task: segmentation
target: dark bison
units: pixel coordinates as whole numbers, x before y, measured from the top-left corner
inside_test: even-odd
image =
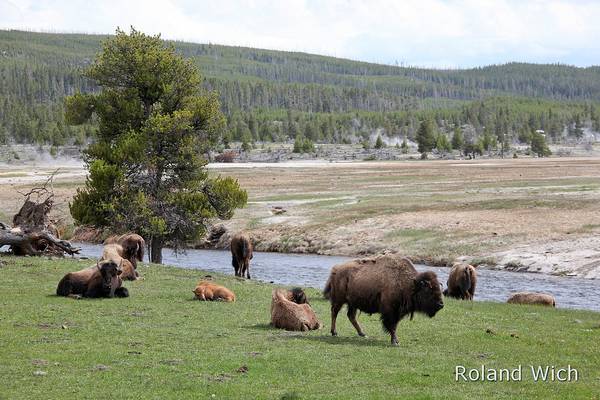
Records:
[[[459,263],[455,263],[450,271],[447,283],[447,287],[443,293],[446,296],[452,297],[465,300],[473,300],[477,281],[477,274],[475,268],[471,265]]]
[[[336,337],[336,316],[344,304],[348,305],[347,315],[350,321],[360,336],[365,336],[356,318],[357,310],[371,314],[376,313],[381,314],[381,320],[385,331],[390,332],[392,345],[398,345],[396,330],[398,322],[407,315],[412,319],[415,312],[420,312],[432,317],[443,307],[442,293],[436,274],[430,271],[419,273],[408,259],[389,255],[378,257],[355,260],[333,267],[324,291],[325,297],[330,299],[331,305],[331,334]]]
[[[554,307],[556,306],[555,297],[549,294],[532,292],[519,292],[511,295],[507,301],[508,303],[517,304],[530,304],[547,306]]]
[[[286,298],[291,301],[297,304],[309,304],[308,298],[307,297],[305,293],[302,288],[296,287],[294,288],[286,291]]]
[[[109,260],[98,262],[95,266],[83,270],[66,274],[59,283],[56,292],[57,296],[82,297],[96,298],[103,297],[111,298],[114,297],[128,297],[128,292],[126,288],[122,286],[122,281],[120,277],[121,271],[117,264]]]
[[[253,247],[250,238],[244,234],[236,234],[231,241],[232,265],[233,265],[236,276],[244,277],[245,274],[248,279],[250,279],[249,265],[250,261],[253,257]]]

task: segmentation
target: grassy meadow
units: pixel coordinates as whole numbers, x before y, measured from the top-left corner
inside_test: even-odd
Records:
[[[252,399],[374,398],[517,399],[596,399],[600,397],[600,313],[481,302],[446,301],[446,307],[432,319],[417,315],[414,321],[403,320],[399,326],[400,347],[389,346],[389,336],[382,331],[377,315],[359,315],[368,338],[358,338],[342,310],[338,320],[339,338],[329,336],[329,306],[316,290],[308,289],[307,294],[324,326],[321,330],[306,333],[275,330],[268,325],[272,285],[211,273],[216,281],[232,289],[238,295],[235,303],[193,301],[192,289],[205,272],[161,266],[140,267],[145,280],[126,283],[132,297],[125,299],[76,300],[54,296],[56,284],[65,273],[88,266],[91,262],[67,259],[19,258],[5,256],[0,258],[0,399],[165,399],[237,398]],[[523,364],[523,382],[454,382],[455,365],[481,369],[482,364],[492,368],[514,368]],[[528,371],[529,364],[564,366],[570,365],[579,371],[579,381],[566,383],[534,383]]]

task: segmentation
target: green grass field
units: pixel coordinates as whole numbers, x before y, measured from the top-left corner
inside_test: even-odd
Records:
[[[236,293],[238,301],[232,304],[193,301],[192,289],[205,272],[158,266],[140,267],[146,280],[126,283],[132,297],[125,299],[77,300],[53,296],[56,285],[64,273],[86,267],[90,261],[0,257],[0,399],[54,399],[75,398],[98,399],[189,399],[218,398],[222,399],[409,398],[597,399],[600,395],[600,314],[592,312],[542,308],[482,302],[471,303],[447,300],[445,308],[432,320],[419,315],[414,321],[401,321],[399,328],[400,347],[390,347],[388,335],[382,332],[377,315],[359,317],[369,338],[358,338],[343,312],[338,321],[339,338],[329,336],[329,308],[316,289],[306,291],[325,328],[308,333],[287,332],[269,328],[269,313],[272,285],[210,273],[217,282],[226,285]],[[513,368],[523,364],[523,382],[454,382],[455,365],[478,368],[483,364],[492,368]],[[566,383],[534,383],[528,371],[529,364],[564,366],[570,365],[579,371],[579,381]]]

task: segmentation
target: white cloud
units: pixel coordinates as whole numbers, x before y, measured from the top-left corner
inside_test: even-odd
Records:
[[[164,38],[309,52],[379,62],[391,63],[397,60],[408,64],[434,66],[469,66],[512,61],[559,62],[581,65],[600,64],[600,3],[592,0],[496,0],[492,1],[482,0],[334,0],[328,1],[306,0],[246,0],[240,1],[218,0],[134,0],[76,1],[58,0],[0,0],[0,28],[99,33],[112,33],[118,25],[126,30],[131,25],[147,33],[161,33]]]

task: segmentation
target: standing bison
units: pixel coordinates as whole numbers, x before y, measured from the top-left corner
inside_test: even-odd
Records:
[[[447,289],[444,290],[443,295],[464,300],[473,300],[475,290],[477,281],[477,274],[475,268],[471,265],[459,263],[455,263],[450,271],[447,283]]]
[[[235,276],[246,277],[250,279],[249,265],[250,261],[253,257],[253,247],[250,238],[244,234],[237,234],[232,238],[231,243],[232,263],[235,272]]]
[[[396,330],[398,322],[407,315],[412,319],[415,312],[420,312],[432,317],[443,307],[442,293],[436,274],[430,271],[419,273],[408,259],[387,255],[374,258],[369,258],[352,261],[333,267],[324,291],[325,297],[331,300],[331,334],[337,337],[336,324],[337,314],[345,303],[348,307],[347,316],[360,336],[365,336],[356,318],[357,309],[370,314],[375,313],[381,314],[381,320],[385,331],[390,332],[392,345],[398,345]]]

